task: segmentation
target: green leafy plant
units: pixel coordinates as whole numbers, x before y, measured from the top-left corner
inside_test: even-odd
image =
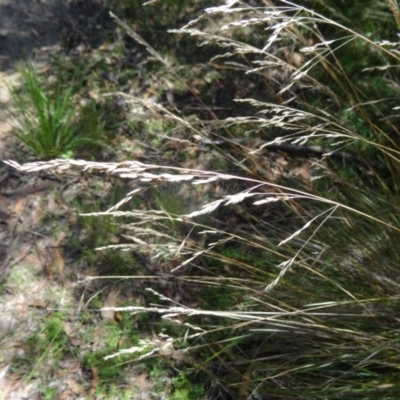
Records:
[[[88,147],[106,147],[105,139],[101,137],[102,129],[101,124],[95,116],[95,108],[87,106],[85,110],[80,110],[73,100],[74,87],[71,83],[65,90],[62,83],[61,67],[58,68],[56,87],[52,90],[46,87],[33,67],[29,67],[22,71],[24,82],[22,91],[15,88],[13,92],[18,124],[13,133],[35,156],[44,159],[59,157],[70,158],[78,151]]]

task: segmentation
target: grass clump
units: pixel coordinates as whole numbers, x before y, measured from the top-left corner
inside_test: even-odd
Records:
[[[81,109],[74,101],[74,85],[70,82],[65,90],[62,80],[61,67],[58,67],[55,89],[47,88],[44,82],[32,66],[28,66],[22,73],[23,79],[23,90],[15,89],[13,93],[14,97],[15,107],[18,113],[17,119],[18,123],[13,133],[29,150],[33,155],[41,159],[49,159],[59,157],[69,158],[88,148],[101,148],[107,146],[103,133],[103,128],[95,106],[92,102]]]

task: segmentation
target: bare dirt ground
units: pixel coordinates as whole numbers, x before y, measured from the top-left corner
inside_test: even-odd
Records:
[[[48,49],[58,44],[60,37],[60,23],[63,18],[68,18],[68,14],[70,7],[70,1],[60,0],[0,0],[0,68],[2,72],[13,72],[16,63],[21,60],[39,56],[44,54],[43,49]]]

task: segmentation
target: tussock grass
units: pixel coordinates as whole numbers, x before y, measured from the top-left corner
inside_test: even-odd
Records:
[[[398,198],[399,158],[399,132],[393,116],[396,102],[392,95],[398,91],[397,77],[389,71],[398,65],[399,56],[394,43],[369,38],[308,8],[286,1],[279,7],[267,0],[261,9],[236,1],[229,1],[224,5],[207,9],[203,16],[174,33],[196,36],[202,43],[220,46],[224,52],[213,61],[256,76],[268,89],[268,100],[248,98],[236,99],[254,106],[254,115],[233,117],[214,121],[214,126],[224,127],[228,140],[231,127],[249,127],[253,137],[260,132],[268,138],[268,144],[319,145],[329,150],[322,157],[302,161],[311,171],[307,179],[294,179],[289,173],[270,181],[254,176],[246,163],[257,162],[256,156],[266,150],[266,145],[250,150],[243,146],[239,155],[227,156],[236,167],[237,174],[140,162],[102,163],[73,160],[59,160],[21,165],[11,161],[7,163],[22,171],[33,172],[45,169],[60,172],[71,168],[114,175],[131,180],[136,186],[124,199],[103,213],[117,218],[129,216],[131,222],[120,226],[127,231],[125,244],[106,247],[145,254],[149,264],[164,268],[184,288],[189,288],[200,304],[191,306],[150,289],[159,299],[153,305],[116,308],[115,311],[155,313],[178,329],[176,337],[149,342],[121,353],[140,353],[140,357],[166,354],[205,372],[217,385],[210,385],[208,398],[343,399],[396,399],[399,391],[398,370],[400,366],[398,308],[400,280],[398,272],[400,233]],[[121,207],[144,191],[169,185],[192,185],[204,202],[197,210],[177,215],[161,209],[140,209],[121,211]],[[124,96],[132,104],[141,104],[186,128],[188,142],[195,146],[211,145],[222,134],[199,128],[201,121],[195,124],[161,106]],[[371,65],[362,72],[366,80],[353,78],[339,56],[353,44],[379,56],[380,65]],[[237,40],[238,30],[249,27],[266,30],[266,39],[259,47]],[[200,295],[210,288],[219,291],[220,303],[210,304]],[[383,78],[379,88],[368,77],[372,70]],[[341,161],[331,155],[337,151],[353,156]],[[390,10],[397,19],[397,4],[388,1]],[[326,38],[323,32],[336,32],[335,39]],[[212,29],[203,23],[206,18],[213,19]],[[293,54],[285,53],[284,48],[295,49]],[[147,279],[147,276],[132,276],[131,279]]]
[[[101,148],[107,147],[106,141],[103,135],[101,122],[97,120],[98,116],[94,107],[89,106],[85,111],[73,102],[74,90],[74,84],[70,84],[64,90],[60,66],[58,67],[57,80],[54,91],[49,89],[32,66],[29,66],[21,72],[24,80],[23,90],[14,88],[13,95],[15,104],[18,114],[15,120],[14,136],[20,140],[32,154],[40,159],[49,159],[57,157],[71,157],[86,146]]]

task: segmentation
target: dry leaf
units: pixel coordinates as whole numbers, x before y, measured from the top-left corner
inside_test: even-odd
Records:
[[[30,301],[28,305],[29,307],[40,308],[46,308],[47,306],[46,302],[39,300],[32,300],[34,301]]]
[[[109,43],[105,42],[101,44],[98,48],[99,51],[109,51],[111,47],[111,45]]]
[[[174,350],[172,354],[171,353],[171,358],[178,362],[179,363],[189,363],[193,362],[193,361],[192,357],[187,354],[184,350]]]
[[[4,368],[0,369],[0,384],[4,378],[7,374],[8,371],[10,367],[10,365],[5,366]]]
[[[97,367],[92,367],[92,382],[90,390],[90,398],[93,399],[97,387],[99,383],[99,378],[98,371]]]
[[[74,398],[74,395],[72,391],[68,389],[68,390],[65,391],[60,395],[59,400],[69,400]]]
[[[55,214],[58,208],[57,203],[56,205],[55,197],[54,193],[50,193],[47,197],[48,202],[47,203],[47,211],[51,214]]]
[[[58,247],[59,247],[61,242],[65,237],[65,233],[60,232],[57,238],[45,238],[45,240],[40,243],[37,243],[37,247],[38,253],[43,264],[45,268],[51,276],[56,270],[61,276],[64,271],[64,260]]]
[[[111,291],[108,295],[103,305],[103,308],[112,308],[117,306],[118,302],[118,292],[114,291]],[[100,314],[103,319],[115,321],[115,311],[111,309],[101,309]]]
[[[48,201],[46,207],[46,211],[51,214],[53,215],[60,216],[64,215],[68,212],[68,208],[64,202],[60,198],[56,198],[56,194],[52,192],[47,197]]]
[[[110,239],[110,243],[116,244],[120,243],[120,237],[119,237],[116,235],[112,235]]]
[[[60,276],[63,275],[64,269],[64,260],[58,248],[56,248],[54,249],[55,253],[55,261],[53,267],[57,267],[58,272]]]
[[[15,203],[13,208],[13,212],[18,215],[19,214],[20,214],[23,208],[25,203],[25,199],[23,198],[21,198]]]
[[[175,351],[174,347],[174,343],[172,339],[169,339],[165,340],[158,340],[154,343],[156,348],[157,346],[159,355],[164,356],[171,356],[174,352]]]
[[[101,97],[100,96],[97,92],[93,91],[89,91],[89,95],[92,100],[97,100]]]
[[[123,317],[122,318],[122,313],[118,312],[116,312],[114,316],[114,318],[115,322],[119,323],[121,322]]]
[[[44,216],[45,215],[43,211],[40,207],[37,207],[31,214],[32,226],[36,226],[38,223]]]
[[[74,380],[70,378],[66,379],[67,386],[72,390],[72,391],[74,394],[79,395],[83,395],[85,394],[85,390],[84,389],[81,385]]]

